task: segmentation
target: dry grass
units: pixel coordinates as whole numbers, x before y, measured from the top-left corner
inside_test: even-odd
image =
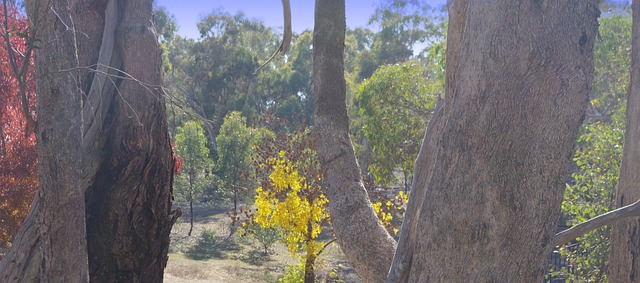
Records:
[[[199,282],[221,282],[230,283],[277,282],[278,277],[284,274],[286,265],[296,264],[298,260],[291,256],[285,246],[280,243],[275,244],[266,256],[263,251],[255,242],[235,234],[227,239],[230,231],[230,220],[226,214],[227,208],[212,208],[205,206],[196,206],[194,210],[194,229],[191,236],[187,237],[189,226],[189,217],[185,214],[173,228],[171,236],[172,241],[164,281],[170,283]],[[332,271],[338,274],[342,281],[330,281],[334,282],[361,282],[336,244],[331,244],[323,254],[318,261],[317,274],[320,282],[329,282],[325,280]],[[204,230],[212,231],[216,236],[202,237]]]

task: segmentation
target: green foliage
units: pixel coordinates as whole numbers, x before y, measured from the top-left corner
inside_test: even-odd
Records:
[[[379,68],[370,79],[364,82],[358,90],[356,99],[363,121],[363,130],[373,154],[373,159],[369,169],[376,181],[386,185],[396,181],[393,171],[399,167],[403,175],[407,186],[413,171],[413,164],[419,150],[426,125],[434,107],[437,95],[443,88],[440,79],[417,61],[410,61],[399,65],[390,65]]]
[[[304,283],[304,278],[305,271],[304,266],[300,263],[296,265],[289,265],[285,266],[286,271],[284,275],[280,278],[278,279],[278,283]]]
[[[594,52],[595,75],[594,75],[592,100],[587,113],[591,121],[596,120],[605,120],[615,112],[619,110],[621,102],[624,101],[629,81],[631,38],[631,15],[629,11],[620,11],[617,13],[607,13],[605,17],[600,18],[600,34],[602,39],[596,42]]]
[[[370,37],[371,48],[364,51],[359,59],[360,67],[358,77],[362,79],[369,78],[378,67],[387,64],[394,64],[408,60],[414,56],[414,49],[419,45],[428,46],[430,42],[439,41],[442,37],[443,21],[435,11],[423,1],[403,0],[382,0],[370,20],[370,24],[377,24],[381,30]]]
[[[217,170],[217,175],[220,180],[221,187],[218,191],[219,197],[224,199],[227,195],[231,194],[235,204],[243,197],[242,193],[246,191],[247,184],[250,180],[249,174],[253,171],[251,160],[253,152],[253,148],[256,142],[256,135],[252,129],[246,126],[246,118],[242,117],[241,113],[237,111],[233,111],[226,115],[217,137],[218,149]]]
[[[162,53],[163,72],[167,73],[171,72],[172,66],[168,56],[168,46],[173,40],[178,29],[175,17],[169,13],[165,7],[158,7],[153,10],[156,30],[161,47]]]
[[[294,114],[309,121],[314,109],[311,87],[311,45],[312,37],[310,32],[293,36],[291,48],[287,56],[276,56],[272,62],[255,75],[253,71],[278,48],[280,36],[257,20],[250,19],[241,13],[231,15],[222,11],[215,11],[200,20],[198,26],[201,36],[198,40],[183,39],[177,36],[168,45],[171,70],[168,77],[170,92],[176,97],[170,97],[186,113],[201,117],[211,125],[209,133],[211,141],[217,135],[226,115],[233,111],[240,111],[246,119],[257,120],[258,116],[268,112],[274,113],[283,118],[291,118]],[[212,147],[213,155],[217,157],[217,148]]]
[[[268,255],[269,248],[272,248],[275,243],[282,239],[280,230],[277,226],[271,227],[263,227],[254,221],[243,222],[242,228],[239,228],[238,231],[243,237],[253,240],[259,243],[260,247],[263,251],[264,255]]]
[[[199,193],[201,193],[205,184],[207,174],[206,170],[209,166],[211,162],[209,159],[209,150],[206,146],[207,140],[205,136],[203,128],[195,121],[188,121],[182,126],[178,128],[178,132],[176,136],[176,143],[177,155],[181,157],[183,161],[181,172],[176,179],[178,196],[187,201],[193,201]]]
[[[587,112],[587,119],[581,131],[581,136],[578,141],[574,161],[578,169],[572,176],[573,184],[567,187],[562,207],[564,215],[569,218],[568,225],[574,225],[615,208],[614,202],[621,160],[625,123],[624,99],[629,80],[628,74],[630,57],[631,18],[628,11],[620,10],[616,13],[605,11],[605,16],[600,19],[600,32],[602,40],[595,43],[595,70],[592,100]],[[560,248],[560,254],[569,261],[572,266],[571,270],[562,270],[570,282],[606,282],[607,274],[610,231],[609,227],[602,227]]]
[[[178,29],[175,17],[169,13],[165,7],[159,7],[154,10],[154,18],[155,22],[156,32],[158,35],[160,43],[165,43],[170,42],[174,38],[176,33]]]
[[[194,259],[203,260],[209,259],[215,257],[220,257],[223,255],[221,253],[222,237],[216,235],[215,231],[208,229],[204,229],[195,245],[189,248],[186,252],[187,256]]]
[[[567,223],[572,226],[609,211],[615,207],[614,201],[621,161],[624,130],[624,111],[614,113],[610,125],[599,121],[593,124],[585,125],[584,133],[578,141],[581,145],[574,159],[580,170],[572,175],[575,183],[566,189],[563,205],[563,213],[572,219]],[[561,255],[569,260],[573,267],[572,273],[566,270],[569,281],[606,282],[608,258],[610,229],[606,226],[583,236],[573,243],[565,245],[560,249]]]
[[[218,241],[218,238],[214,231],[208,229],[204,229],[201,234],[200,243],[204,244],[202,245],[212,246],[216,245]]]

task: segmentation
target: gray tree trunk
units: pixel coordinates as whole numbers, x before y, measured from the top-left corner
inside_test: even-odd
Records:
[[[451,2],[450,13],[460,16],[449,33],[459,36],[448,38],[447,46],[454,48],[447,58],[457,58],[453,66],[447,66],[447,95],[444,107],[443,129],[437,145],[436,159],[418,224],[416,244],[408,282],[462,282],[466,281],[495,282],[539,282],[543,280],[564,190],[568,167],[590,92],[593,70],[593,46],[597,33],[598,1],[571,0],[565,1],[460,1]]]
[[[38,95],[45,98],[38,108],[38,139],[40,164],[49,164],[60,159],[72,159],[79,165],[57,166],[53,173],[40,169],[41,187],[28,217],[15,240],[12,249],[0,266],[0,282],[43,282],[55,268],[48,267],[47,256],[53,256],[55,265],[60,258],[88,262],[88,276],[92,282],[161,282],[167,259],[170,230],[179,213],[170,211],[173,164],[165,114],[161,72],[160,51],[153,26],[151,1],[130,0],[76,1],[43,1],[33,0],[27,2],[30,19],[37,30],[36,38],[44,45],[37,51]],[[56,251],[39,253],[47,244],[42,228],[53,224],[69,226],[67,233],[74,233],[86,238],[85,242],[75,241],[74,248],[65,253]],[[48,187],[75,181],[75,193],[52,199],[43,188],[43,177]],[[73,145],[73,153],[62,152],[56,147],[47,146],[43,141],[62,139],[76,131],[78,135],[68,143]],[[54,205],[61,211],[81,209],[83,219],[57,216]],[[77,116],[67,116],[56,109],[67,104],[74,106]],[[58,269],[72,275],[83,265],[67,265]],[[48,130],[48,124],[63,126],[66,132]],[[49,279],[53,282],[81,282],[74,279],[66,280]],[[41,154],[55,150],[57,154],[53,156]],[[47,103],[48,95],[58,100]],[[72,175],[60,175],[66,169]],[[47,204],[51,199],[59,204]],[[85,272],[83,280],[88,280]]]
[[[313,85],[316,101],[314,135],[316,139],[318,156],[322,169],[326,195],[329,200],[329,210],[337,241],[362,278],[368,282],[379,282],[385,278],[393,256],[395,242],[381,225],[372,207],[363,184],[352,143],[349,136],[349,125],[346,106],[346,86],[344,78],[344,59],[343,55],[345,28],[345,0],[317,0],[315,7],[315,22],[313,42]]]
[[[416,164],[415,191],[410,198],[421,207],[411,208],[410,222],[403,224],[398,253],[389,278],[391,282],[540,282],[543,278],[564,189],[564,184],[573,147],[588,99],[593,71],[593,44],[597,33],[598,1],[571,0],[563,1],[477,1],[459,0],[449,2],[450,16],[448,37],[446,99],[432,127],[433,139],[426,135],[424,150]],[[359,177],[355,160],[351,162],[351,144],[346,133],[347,119],[344,109],[344,81],[342,70],[342,46],[341,29],[343,1],[317,1],[314,49],[314,85],[317,101],[316,118],[318,153],[323,169],[334,227],[340,245],[366,282],[382,282],[389,267],[388,250],[394,246],[375,226],[377,220],[359,186]]]
[[[39,76],[37,87],[38,96],[37,111],[40,118],[36,130],[39,161],[38,166],[39,186],[32,210],[27,218],[29,222],[19,232],[13,245],[14,247],[3,261],[0,270],[1,282],[88,282],[88,266],[84,194],[81,187],[82,152],[77,149],[82,142],[82,94],[76,86],[77,77],[71,72],[52,72],[52,70],[69,70],[77,65],[76,44],[75,34],[69,31],[64,23],[70,24],[71,14],[67,1],[31,1],[27,7],[31,17],[37,17],[39,26],[49,26],[47,30],[36,31],[41,44],[38,51],[49,56],[36,56],[36,72]]]
[[[640,117],[640,1],[634,0],[632,4],[633,21],[632,26],[632,56],[630,85],[627,96],[626,125],[621,168],[616,199],[618,207],[623,207],[640,199],[640,129],[639,125]],[[609,265],[609,282],[640,282],[640,217],[635,217],[620,221],[612,225],[611,246]]]

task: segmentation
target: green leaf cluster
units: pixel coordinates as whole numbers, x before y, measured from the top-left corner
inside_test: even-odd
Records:
[[[196,200],[196,196],[202,193],[208,173],[207,170],[212,162],[209,158],[209,150],[206,145],[207,141],[203,128],[198,122],[193,120],[185,122],[183,126],[178,127],[178,132],[176,136],[176,143],[177,155],[183,159],[181,174],[177,176],[176,180],[178,196],[183,198],[188,201]]]
[[[363,131],[373,154],[369,169],[378,183],[389,184],[397,181],[393,171],[397,168],[401,169],[406,185],[410,179],[413,169],[413,164],[419,150],[426,125],[435,106],[436,99],[443,88],[440,80],[426,67],[420,61],[409,61],[401,64],[382,66],[373,74],[371,78],[362,83],[356,94],[356,102],[359,108],[359,113],[363,119]]]
[[[217,137],[218,151],[217,167],[216,174],[220,181],[218,190],[219,198],[226,199],[232,193],[235,202],[246,197],[245,194],[249,191],[245,188],[250,185],[250,179],[249,175],[253,170],[253,165],[251,161],[254,146],[259,138],[258,132],[246,126],[246,119],[239,111],[233,111],[226,115]]]
[[[602,40],[595,42],[595,71],[591,101],[587,111],[587,118],[581,130],[581,135],[577,142],[574,160],[576,169],[572,175],[572,180],[566,189],[562,209],[564,217],[568,219],[567,224],[572,226],[615,208],[615,197],[620,170],[625,124],[625,97],[629,82],[630,45],[631,31],[631,16],[628,10],[622,9],[614,5],[606,9],[600,21],[600,33]],[[606,226],[589,233],[571,243],[565,245],[560,248],[560,254],[569,261],[571,268],[566,268],[562,271],[570,282],[606,282],[607,277],[610,228]]]

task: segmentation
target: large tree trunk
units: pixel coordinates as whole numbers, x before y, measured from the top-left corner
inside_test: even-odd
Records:
[[[444,282],[480,281],[499,282],[539,282],[543,280],[563,194],[572,150],[590,93],[593,70],[593,47],[599,13],[596,1],[573,0],[561,1],[461,1],[450,4],[450,13],[460,15],[461,23],[453,23],[452,27],[460,29],[450,32],[461,36],[449,38],[446,46],[459,46],[449,54],[458,60],[454,66],[447,66],[448,79],[443,130],[437,146],[436,159],[418,224],[417,238],[409,282],[439,281]]]
[[[390,276],[391,281],[402,282],[408,278],[408,282],[463,282],[467,281],[494,282],[535,282],[543,279],[564,189],[564,184],[573,147],[588,99],[593,71],[593,44],[597,33],[598,1],[571,0],[563,1],[476,1],[460,0],[449,2],[450,14],[447,60],[446,100],[433,127],[434,138],[426,137],[425,152],[416,163],[418,185],[424,184],[417,194],[412,193],[410,201],[422,202],[421,207],[412,211],[420,216],[406,215],[418,223],[403,225],[403,232],[415,225],[415,235],[401,235],[403,253],[396,258],[401,267],[394,266],[396,277]],[[343,48],[339,31],[341,4],[336,1],[317,1],[314,53],[314,84],[317,102],[316,123],[318,138],[318,154],[323,168],[333,223],[339,243],[362,277],[368,282],[382,282],[388,266],[387,247],[391,246],[382,233],[373,228],[377,222],[358,188],[357,164],[350,162],[351,150],[347,134],[341,58],[335,56]]]
[[[39,106],[38,136],[40,163],[50,163],[53,158],[41,153],[56,150],[58,157],[73,159],[82,166],[57,166],[57,170],[68,170],[74,175],[68,176],[40,171],[41,182],[54,186],[61,183],[76,182],[75,188],[81,196],[78,201],[70,204],[73,194],[58,199],[59,212],[46,203],[50,194],[38,194],[30,214],[14,242],[13,248],[0,266],[1,282],[35,282],[51,273],[46,261],[47,253],[37,252],[47,244],[42,227],[57,223],[73,226],[72,232],[82,235],[86,242],[76,241],[74,249],[84,250],[84,254],[70,249],[67,254],[54,252],[52,256],[88,262],[90,280],[96,282],[161,282],[167,259],[170,229],[178,214],[170,211],[173,161],[167,129],[161,81],[160,51],[153,26],[151,1],[128,0],[80,1],[34,1],[27,1],[30,18],[38,32],[36,37],[43,45],[37,58],[38,96],[51,96],[60,100]],[[78,138],[68,141],[74,148],[72,155],[47,145],[46,140],[66,138],[59,132],[48,130],[45,126],[55,122],[64,125],[67,134],[77,132]],[[75,100],[78,115],[74,118],[66,116],[57,111],[45,111]],[[86,212],[86,221],[56,215],[76,208]],[[75,273],[82,265],[66,266],[66,273]],[[77,280],[53,280],[53,282],[81,282]]]
[[[632,4],[633,21],[632,26],[631,79],[627,96],[626,125],[621,168],[616,199],[618,207],[626,206],[640,199],[640,129],[639,125],[640,117],[640,1],[634,0]],[[612,226],[611,247],[609,266],[609,282],[640,282],[640,218],[635,217],[620,221]]]
[[[343,56],[345,28],[345,0],[317,0],[315,7],[315,23],[313,41],[313,84],[316,102],[314,134],[316,138],[318,156],[322,168],[325,187],[325,193],[329,200],[329,208],[331,219],[338,242],[347,257],[364,280],[368,282],[379,282],[385,278],[393,256],[395,242],[381,225],[372,207],[363,184],[353,147],[349,135],[349,125],[346,106],[346,86],[344,78],[344,60]]]
[[[36,72],[39,76],[37,87],[38,96],[37,111],[40,117],[37,127],[39,188],[32,208],[25,224],[16,237],[11,251],[3,261],[0,270],[1,282],[87,282],[89,278],[85,226],[85,209],[84,194],[81,187],[82,153],[78,148],[82,141],[82,94],[76,86],[77,77],[71,72],[52,72],[52,70],[67,70],[76,66],[77,62],[75,34],[69,31],[63,24],[71,19],[71,12],[67,3],[48,1],[28,2],[28,11],[32,17],[37,17],[39,26],[48,26],[47,30],[35,30],[41,44],[38,50],[49,56],[36,56]],[[55,10],[57,14],[42,12]]]

